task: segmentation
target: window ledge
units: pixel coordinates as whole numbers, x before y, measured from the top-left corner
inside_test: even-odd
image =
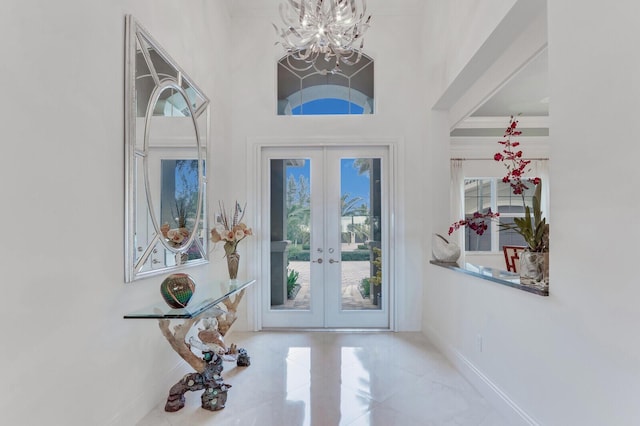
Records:
[[[513,288],[542,296],[549,296],[548,288],[544,289],[537,287],[520,284],[520,278],[518,274],[494,268],[487,267],[466,263],[464,267],[460,267],[457,263],[449,263],[430,260],[431,264],[476,277]]]

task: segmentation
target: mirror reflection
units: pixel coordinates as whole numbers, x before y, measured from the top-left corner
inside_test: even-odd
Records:
[[[125,280],[129,282],[140,278],[206,262],[208,241],[206,217],[206,181],[205,164],[208,134],[208,99],[150,35],[129,15],[127,19],[126,136],[127,190],[126,251]]]

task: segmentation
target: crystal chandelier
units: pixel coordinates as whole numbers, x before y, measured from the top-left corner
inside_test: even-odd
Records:
[[[279,28],[274,24],[276,31],[282,39],[275,44],[281,44],[288,54],[287,59],[293,58],[298,64],[303,63],[303,67],[295,66],[289,62],[290,66],[299,71],[309,70],[312,66],[321,74],[340,72],[339,64],[354,65],[360,60],[364,43],[363,36],[369,26],[371,16],[366,16],[366,0],[284,0],[279,7],[280,15],[284,24],[284,28]]]

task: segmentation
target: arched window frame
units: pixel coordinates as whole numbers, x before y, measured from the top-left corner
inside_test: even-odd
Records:
[[[340,99],[359,106],[363,109],[363,114],[374,114],[374,60],[363,53],[361,60],[353,65],[346,65],[342,64],[340,70],[333,72],[322,70],[318,71],[313,67],[306,69],[308,65],[304,63],[298,63],[287,55],[279,59],[277,68],[278,104],[277,111],[278,115],[291,115],[294,108],[319,99]]]

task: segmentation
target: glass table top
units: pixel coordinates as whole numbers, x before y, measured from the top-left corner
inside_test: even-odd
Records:
[[[228,280],[209,283],[198,283],[193,296],[185,308],[176,309],[172,308],[165,303],[159,295],[158,302],[141,309],[124,315],[124,319],[151,319],[192,318],[204,312],[213,308],[227,298],[254,284],[256,280]]]

